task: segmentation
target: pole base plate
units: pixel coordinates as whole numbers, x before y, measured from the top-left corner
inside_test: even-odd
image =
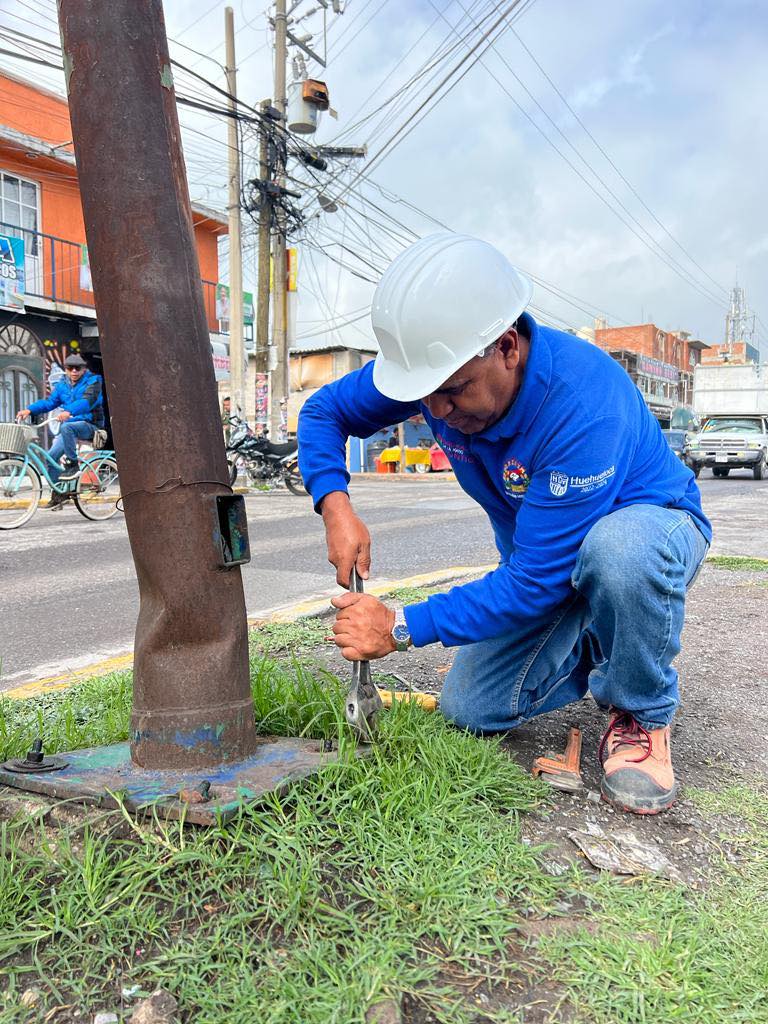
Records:
[[[147,769],[135,765],[131,760],[128,742],[70,752],[60,755],[65,766],[43,774],[23,774],[0,766],[0,784],[60,800],[73,800],[114,808],[120,800],[132,813],[156,813],[160,816],[202,825],[213,825],[230,820],[244,804],[257,802],[268,793],[285,790],[290,784],[317,772],[338,759],[337,749],[329,751],[324,740],[260,736],[257,752],[243,760],[192,771]]]

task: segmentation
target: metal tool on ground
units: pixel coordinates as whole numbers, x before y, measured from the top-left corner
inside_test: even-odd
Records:
[[[384,705],[372,679],[369,661],[359,661],[353,663],[351,686],[347,695],[345,710],[347,721],[361,742],[369,742],[373,739],[376,715]],[[363,593],[363,581],[353,566],[350,579],[350,593]]]
[[[549,754],[535,759],[532,771],[534,777],[540,776],[554,788],[567,792],[577,792],[583,789],[583,782],[580,771],[580,763],[582,742],[581,729],[573,727],[569,731],[568,738],[564,754]]]

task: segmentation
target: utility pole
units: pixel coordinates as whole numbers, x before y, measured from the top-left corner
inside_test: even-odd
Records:
[[[258,264],[256,330],[256,359],[255,363],[256,379],[256,425],[267,426],[269,418],[268,397],[270,287],[270,254],[272,207],[267,194],[267,187],[271,177],[269,155],[269,143],[270,133],[266,119],[271,106],[271,100],[264,100],[260,105],[262,116],[260,125],[259,176],[262,186],[260,197],[258,231]]]
[[[226,72],[229,109],[232,115],[228,118],[228,218],[229,236],[230,298],[229,343],[231,393],[235,409],[245,416],[243,310],[242,255],[241,225],[240,148],[236,117],[237,111],[237,91],[233,8],[225,7]]]
[[[273,343],[276,348],[276,365],[272,374],[271,405],[271,436],[274,441],[278,441],[281,419],[282,402],[288,398],[287,309],[286,278],[286,224],[285,213],[279,201],[276,205],[276,222],[272,253],[274,291],[273,314]],[[276,0],[274,25],[275,35],[274,100],[284,127],[287,104],[286,89],[287,36],[286,0]],[[275,177],[279,188],[285,188],[285,144],[280,140],[276,146],[276,158]]]
[[[230,492],[172,74],[161,0],[58,0],[64,66],[93,283],[126,523],[139,586],[140,604],[135,641],[133,705],[130,730],[132,764],[150,769],[195,768],[235,761],[253,753],[257,746],[249,681],[247,621],[239,561],[225,555],[239,545],[229,517],[241,507]]]

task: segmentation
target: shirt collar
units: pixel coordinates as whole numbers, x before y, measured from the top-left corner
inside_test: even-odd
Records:
[[[521,388],[515,400],[501,419],[491,427],[478,435],[492,442],[519,433],[525,433],[539,411],[549,389],[552,373],[552,353],[546,337],[546,332],[538,326],[530,314],[526,313],[521,316],[530,331],[530,345]]]

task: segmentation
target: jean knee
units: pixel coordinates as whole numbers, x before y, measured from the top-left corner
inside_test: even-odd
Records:
[[[619,594],[642,593],[652,579],[654,571],[650,550],[630,532],[625,531],[609,516],[597,522],[589,531],[580,548],[571,582],[577,590],[587,595],[596,585]]]
[[[467,730],[477,734],[482,734],[487,731],[486,727],[488,723],[484,721],[480,710],[472,699],[471,691],[462,692],[459,687],[452,687],[446,678],[446,683],[440,697],[439,708],[442,715],[450,723],[460,729]]]

